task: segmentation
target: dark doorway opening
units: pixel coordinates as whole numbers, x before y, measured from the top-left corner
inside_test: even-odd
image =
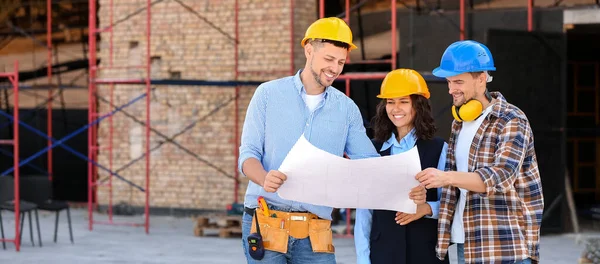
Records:
[[[566,120],[565,86],[566,44],[564,33],[526,32],[528,31],[491,29],[487,35],[487,45],[494,56],[495,64],[497,70],[492,73],[494,79],[490,86],[491,90],[500,91],[508,101],[521,109],[526,114],[532,128],[537,159],[542,182],[544,199],[544,210],[542,218],[542,233],[557,232],[563,232],[564,215],[566,160],[565,156],[566,134],[564,129]]]
[[[568,45],[567,82],[567,110],[567,162],[573,193],[581,227],[582,229],[591,229],[600,217],[600,115],[599,109],[600,105],[600,54],[596,48],[600,42],[600,24],[569,25],[566,32]]]
[[[87,161],[80,158],[57,145],[53,150],[53,193],[55,199],[73,202],[87,202]],[[87,125],[87,109],[62,109],[53,110],[53,138],[59,140],[81,127]],[[20,146],[20,162],[41,151],[48,146],[45,138],[27,129],[23,126],[19,126]],[[19,112],[20,121],[46,134],[47,124],[47,114],[45,109],[21,108]],[[36,175],[47,175],[48,170],[47,161],[47,151],[40,156],[21,166],[20,171],[21,177]],[[63,143],[87,157],[87,132],[85,131]],[[12,145],[1,145],[0,150],[0,171],[4,171],[13,167]],[[12,131],[13,124],[6,118],[0,116],[0,139],[13,138]],[[1,110],[12,115],[12,106],[7,108],[3,105]]]

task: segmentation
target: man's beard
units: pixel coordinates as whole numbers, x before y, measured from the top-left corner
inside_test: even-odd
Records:
[[[455,107],[459,107],[465,104],[467,101],[464,96],[463,94],[463,97],[458,101],[454,102],[454,101],[453,99],[454,105]]]
[[[312,69],[310,69],[313,76],[313,77],[318,85],[323,86],[321,87],[326,87],[326,85],[325,85],[321,82],[320,77],[318,73],[314,71],[312,64],[311,62],[311,66],[310,68]]]
[[[472,100],[477,100],[475,95],[470,98],[471,99],[466,99],[466,98],[463,93],[462,99],[458,102],[453,104],[455,105],[453,106],[459,107],[463,106],[463,105]]]

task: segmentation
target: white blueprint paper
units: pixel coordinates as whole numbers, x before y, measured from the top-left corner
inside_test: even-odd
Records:
[[[338,208],[350,208],[381,209],[412,213],[416,213],[416,206],[409,196],[409,191],[420,183],[414,177],[421,169],[419,154],[416,147],[400,154],[381,157],[352,160],[333,155],[314,146],[302,136],[292,148],[278,170],[287,175],[287,179],[277,192],[280,197],[295,201]]]

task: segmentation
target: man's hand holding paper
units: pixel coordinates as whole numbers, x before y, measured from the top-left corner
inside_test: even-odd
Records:
[[[279,171],[275,170],[270,170],[265,177],[265,179],[263,184],[263,188],[268,192],[276,192],[280,186],[284,183],[287,178],[287,176]]]

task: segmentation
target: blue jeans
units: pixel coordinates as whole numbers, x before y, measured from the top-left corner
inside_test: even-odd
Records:
[[[297,239],[290,236],[288,243],[288,250],[286,254],[284,254],[277,252],[266,250],[262,260],[256,260],[250,257],[248,250],[247,238],[250,232],[252,223],[252,216],[244,212],[242,220],[242,241],[244,253],[248,264],[260,263],[269,264],[325,264],[336,263],[335,255],[330,253],[316,253],[312,251],[312,247],[309,238],[301,239]]]
[[[464,249],[464,244],[456,244],[457,246],[457,252],[458,264],[465,264]],[[531,264],[531,259],[527,258],[529,259],[521,260],[514,263],[516,264]]]

